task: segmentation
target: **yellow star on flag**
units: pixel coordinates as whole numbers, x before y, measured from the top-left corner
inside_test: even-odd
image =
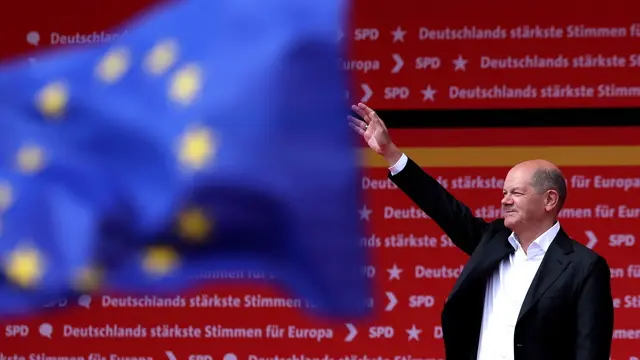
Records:
[[[13,201],[13,191],[11,185],[5,182],[1,182],[0,185],[0,211],[6,211],[11,205]]]
[[[178,231],[180,236],[185,239],[188,240],[202,241],[209,235],[212,227],[211,221],[206,216],[202,210],[196,208],[192,208],[181,212],[178,217]]]
[[[175,250],[168,246],[156,246],[148,249],[144,255],[143,264],[144,271],[150,275],[163,276],[173,271],[179,265],[179,257]]]
[[[196,65],[190,64],[178,70],[173,76],[170,83],[169,95],[172,100],[183,105],[188,105],[192,103],[200,93],[202,86],[202,70]]]
[[[76,291],[85,292],[93,292],[99,289],[101,285],[103,277],[103,272],[100,268],[96,267],[82,267],[76,274],[73,283],[73,287]]]
[[[114,83],[120,79],[121,79],[128,69],[130,65],[130,55],[129,51],[123,48],[117,48],[108,52],[100,61],[96,69],[96,75],[103,81],[107,83]]]
[[[43,275],[43,270],[44,264],[40,254],[36,249],[29,247],[17,249],[10,254],[5,265],[5,273],[7,278],[12,282],[23,288],[29,288],[35,286],[41,279]]]
[[[36,94],[36,106],[43,115],[50,118],[60,118],[63,114],[66,108],[69,99],[68,88],[63,82],[59,81],[48,84]]]
[[[17,163],[18,167],[21,172],[31,174],[37,172],[43,168],[44,164],[44,151],[40,147],[32,145],[27,146],[23,146],[18,152],[17,157]]]
[[[216,141],[209,129],[199,128],[187,131],[182,137],[179,150],[179,160],[182,165],[193,170],[200,170],[205,167],[208,162],[210,162],[217,149]]]
[[[154,75],[160,75],[166,72],[176,61],[178,54],[178,45],[176,41],[171,39],[160,41],[156,46],[155,45],[146,57],[144,63],[144,67],[146,71]]]

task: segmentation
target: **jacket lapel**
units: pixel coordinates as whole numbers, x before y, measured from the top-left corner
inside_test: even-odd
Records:
[[[460,276],[453,289],[449,298],[453,298],[458,293],[463,293],[467,286],[480,279],[486,280],[489,275],[496,269],[500,261],[515,251],[515,250],[508,241],[508,236],[505,236],[504,233],[499,233],[490,240],[483,246],[479,246],[473,254]]]
[[[571,262],[567,255],[573,251],[573,245],[565,232],[561,229],[556,236],[550,245],[526,295],[518,317],[518,321],[523,317],[560,276],[566,269]]]

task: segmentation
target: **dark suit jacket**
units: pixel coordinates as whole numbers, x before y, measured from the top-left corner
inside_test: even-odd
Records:
[[[606,260],[588,248],[568,237],[561,229],[550,246],[525,298],[516,326],[514,339],[503,339],[514,342],[515,360],[609,360],[613,330],[613,304],[610,283],[610,271]],[[471,256],[448,298],[441,317],[446,356],[446,360],[467,360],[476,359],[483,308],[486,283],[501,261],[515,250],[507,241],[511,231],[505,227],[502,219],[488,222],[474,216],[471,210],[456,199],[432,177],[427,174],[410,159],[405,168],[398,175],[388,177],[441,227],[457,247]]]

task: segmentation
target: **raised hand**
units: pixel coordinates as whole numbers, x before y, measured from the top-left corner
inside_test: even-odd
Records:
[[[360,116],[363,120],[358,119],[350,115],[348,117],[350,127],[364,138],[370,148],[379,154],[384,156],[393,144],[387,129],[383,121],[373,110],[363,103],[358,103],[358,105],[352,105],[352,110]]]

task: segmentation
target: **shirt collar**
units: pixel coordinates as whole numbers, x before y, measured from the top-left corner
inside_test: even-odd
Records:
[[[556,223],[544,233],[534,240],[531,245],[540,248],[545,254],[548,249],[551,243],[558,233],[560,229],[560,225],[557,220]],[[517,251],[521,247],[516,235],[512,232],[508,239],[513,248]]]

